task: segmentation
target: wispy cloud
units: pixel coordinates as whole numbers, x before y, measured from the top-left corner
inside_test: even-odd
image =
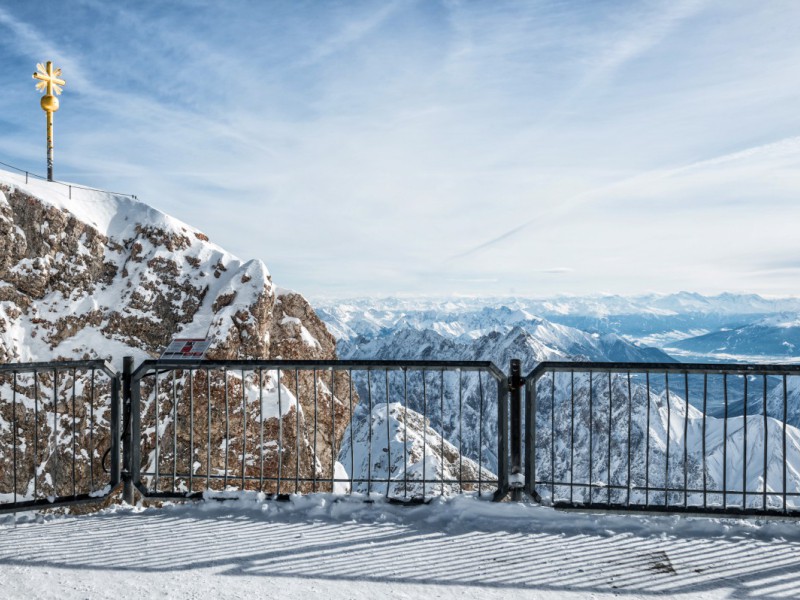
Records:
[[[615,200],[633,194],[645,197],[663,181],[693,174],[706,175],[709,169],[729,167],[735,169],[755,163],[761,165],[761,170],[770,170],[779,161],[787,158],[796,163],[800,160],[800,136],[793,136],[773,142],[752,147],[679,166],[654,169],[561,199],[552,206],[501,234],[489,239],[447,259],[449,261],[467,257],[496,245],[507,241],[532,226],[552,221],[558,218],[565,218],[583,205]]]
[[[297,62],[297,67],[303,67],[315,64],[335,54],[348,47],[352,47],[366,36],[384,24],[400,9],[412,4],[414,0],[393,0],[381,4],[375,9],[346,21],[341,29],[325,39],[319,41],[313,45],[311,51]]]
[[[88,184],[123,189],[207,231],[218,242],[243,256],[264,258],[279,283],[310,293],[464,292],[532,290],[537,293],[689,288],[734,289],[743,272],[766,269],[744,259],[798,252],[791,224],[799,219],[800,152],[795,113],[800,81],[790,75],[800,57],[795,28],[800,9],[795,3],[722,4],[688,0],[668,3],[432,2],[357,0],[351,3],[273,2],[259,5],[228,2],[124,4],[84,0],[65,8],[59,3],[4,5],[0,12],[4,64],[0,82],[9,92],[0,97],[1,158],[31,168],[40,163],[41,117],[30,82],[20,80],[41,60],[57,60],[68,82],[57,121],[57,173]],[[770,275],[766,292],[795,284]]]
[[[677,0],[672,2],[651,4],[640,10],[632,11],[627,19],[610,35],[606,37],[606,48],[600,52],[598,60],[590,62],[591,67],[578,87],[577,93],[596,86],[612,77],[618,70],[660,44],[686,20],[695,16],[708,4],[708,0]]]

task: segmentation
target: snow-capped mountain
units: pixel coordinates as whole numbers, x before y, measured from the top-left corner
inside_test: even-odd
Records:
[[[612,334],[603,335],[591,334],[572,328],[537,319],[529,329],[516,325],[505,331],[491,331],[476,338],[450,337],[432,330],[417,329],[406,326],[371,339],[360,337],[338,342],[338,351],[341,358],[355,359],[458,360],[489,360],[502,368],[513,358],[521,359],[525,371],[532,369],[537,362],[548,360],[568,360],[662,362],[676,362],[658,349],[642,347]]]
[[[778,357],[796,358],[800,355],[793,351],[795,337],[790,325],[800,313],[800,298],[765,299],[757,295],[723,294],[711,296],[682,292],[670,295],[567,297],[544,299],[509,298],[457,298],[442,300],[426,298],[416,299],[409,298],[355,299],[317,303],[320,316],[337,339],[348,341],[358,338],[378,338],[404,327],[432,330],[446,337],[466,340],[475,339],[494,331],[507,332],[516,326],[531,332],[542,322],[570,327],[594,335],[612,334],[645,347],[655,347],[684,361],[699,362],[774,360]],[[727,340],[729,333],[749,326],[754,328],[744,332],[746,341]],[[634,352],[629,359],[639,360]]]
[[[780,357],[797,357],[800,353],[800,312],[784,313],[763,318],[744,326],[709,333],[674,342],[670,345],[675,348],[702,354]]]
[[[595,296],[560,296],[544,299],[513,297],[398,298],[357,298],[337,300],[320,300],[313,302],[325,322],[338,324],[342,331],[331,330],[337,338],[374,333],[383,328],[391,328],[402,319],[406,318],[417,325],[430,329],[435,322],[467,321],[481,329],[481,323],[510,320],[512,324],[518,323],[529,315],[536,315],[557,322],[566,317],[601,320],[610,318],[639,316],[657,319],[665,317],[699,316],[729,319],[749,315],[766,315],[784,312],[800,312],[800,298],[781,298],[769,299],[753,294],[734,294],[726,293],[710,296],[687,292],[663,295],[653,294],[634,296],[603,295]],[[467,325],[464,330],[468,332],[475,328]]]
[[[649,396],[642,377],[633,377],[630,421],[628,417],[627,381],[616,374],[589,382],[577,364],[574,410],[565,400],[566,383],[557,376],[556,412],[550,412],[552,378],[541,379],[537,396],[537,479],[549,479],[554,467],[556,481],[597,482],[592,501],[624,500],[627,484],[627,459],[631,456],[631,485],[682,488],[685,480],[691,489],[702,489],[703,479],[711,492],[708,502],[719,505],[724,484],[728,503],[741,503],[741,486],[746,485],[749,505],[757,506],[764,481],[764,443],[770,451],[766,477],[769,504],[774,506],[782,484],[783,458],[774,454],[783,438],[781,378],[750,378],[747,399],[748,434],[745,430],[743,378],[730,377],[727,386],[727,411],[722,403],[726,394],[721,376],[690,376],[687,381],[671,381],[668,397],[662,377],[651,377]],[[510,358],[522,358],[524,373],[543,360],[666,362],[675,361],[658,349],[648,348],[617,335],[593,333],[535,316],[530,302],[516,301],[493,307],[477,301],[390,301],[358,301],[324,307],[320,314],[339,339],[338,348],[343,358],[490,360],[504,370]],[[482,441],[496,439],[496,396],[490,380],[430,379],[423,388],[420,376],[401,387],[398,381],[371,383],[371,394],[377,401],[402,399],[405,392],[414,411],[425,412],[431,428],[441,437],[462,447],[465,456],[490,469],[496,469],[496,451]],[[669,333],[660,339],[669,342],[673,325],[690,327],[681,337],[691,337],[691,332],[729,322],[730,318],[755,318],[776,329],[792,331],[792,318],[761,317],[759,311],[792,304],[793,300],[772,301],[753,296],[723,295],[711,298],[693,294],[678,294],[668,297],[648,297],[654,306],[646,311],[628,299],[604,299],[601,307],[582,304],[589,316],[570,313],[576,307],[552,304],[545,310],[560,310],[567,318],[604,323],[609,328],[629,317],[612,316],[612,309],[633,311],[628,324],[638,327],[656,322]],[[796,468],[800,466],[796,378],[788,378],[787,483],[789,494],[800,489]],[[461,410],[473,424],[481,413],[484,423],[466,433],[452,423]],[[649,501],[683,503],[682,493],[650,492]],[[573,488],[574,500],[589,501],[588,486]],[[362,377],[353,378],[363,400],[369,392]],[[764,386],[769,397],[766,428],[763,415]],[[368,418],[359,412],[355,421],[363,431]],[[644,501],[644,492],[633,490],[631,502]],[[622,487],[609,492],[608,465],[612,465],[610,484]],[[690,505],[702,501],[697,493],[689,494]],[[569,488],[557,485],[557,496],[562,498]],[[422,408],[418,398],[428,395],[429,404]],[[610,417],[607,410],[610,382],[612,399]],[[589,423],[593,423],[593,439],[589,441]],[[693,404],[687,405],[685,384]],[[746,473],[743,460],[745,452],[749,458]],[[593,405],[588,402],[590,386]],[[568,443],[571,424],[573,439]],[[703,456],[703,430],[706,448]],[[587,448],[592,449],[591,464]]]
[[[599,336],[534,318],[529,332],[516,325],[507,331],[492,331],[475,339],[467,337],[449,337],[428,329],[416,329],[405,323],[396,330],[371,339],[360,337],[338,342],[340,358],[349,359],[488,361],[505,370],[512,359],[520,359],[525,374],[539,362],[547,360],[569,360],[675,362],[669,356],[655,349],[640,347],[613,335]],[[393,375],[385,381],[369,381],[363,372],[355,372],[353,377],[362,405],[355,418],[360,424],[367,420],[365,399],[374,397],[378,402],[406,400],[411,410],[422,413],[439,435],[453,443],[457,441],[464,455],[493,472],[497,467],[496,439],[498,434],[496,382],[485,374],[482,380],[473,373],[463,374],[456,378],[452,372],[440,378],[434,373],[424,376],[419,372],[403,380]]]

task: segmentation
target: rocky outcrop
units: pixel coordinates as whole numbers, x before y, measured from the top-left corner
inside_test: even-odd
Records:
[[[101,358],[115,361],[118,370],[122,356],[131,354],[138,360],[157,356],[174,336],[211,339],[208,359],[335,359],[335,342],[301,294],[277,290],[264,263],[254,260],[244,262],[209,241],[206,234],[134,200],[101,193],[75,191],[75,199],[65,199],[45,183],[26,184],[0,172],[0,363],[44,360]],[[349,386],[347,373],[253,371],[242,374],[220,370],[183,370],[169,377],[143,381],[142,416],[143,468],[150,472],[186,474],[175,485],[187,489],[195,474],[216,475],[228,468],[219,483],[246,475],[248,488],[259,484],[268,492],[279,472],[284,476],[291,467],[303,487],[334,466],[340,439],[349,420],[350,399],[343,401],[335,395]],[[0,376],[0,460],[18,469],[0,468],[0,493],[24,497],[70,493],[74,467],[79,491],[100,487],[103,455],[110,442],[108,401],[109,381],[102,373],[78,370],[73,373]]]

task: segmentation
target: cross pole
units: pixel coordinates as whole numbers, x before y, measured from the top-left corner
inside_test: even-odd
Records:
[[[48,181],[53,181],[53,113],[57,111],[59,107],[59,102],[56,96],[61,94],[62,90],[61,86],[67,85],[61,77],[61,68],[53,69],[52,61],[47,61],[46,66],[41,63],[37,63],[37,72],[33,72],[33,78],[40,81],[36,85],[36,89],[45,93],[41,100],[41,107],[46,112],[47,124],[47,163]]]

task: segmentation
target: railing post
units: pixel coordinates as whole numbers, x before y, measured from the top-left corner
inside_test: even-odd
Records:
[[[111,460],[110,469],[110,481],[112,489],[118,485],[121,479],[120,464],[121,422],[121,386],[120,375],[117,373],[111,381],[111,416],[110,420],[112,436],[110,456]]]
[[[525,465],[524,469],[525,479],[525,493],[537,502],[541,502],[541,498],[535,490],[535,451],[536,437],[535,432],[536,398],[536,378],[526,380],[525,389],[525,432],[524,436],[525,456]]]
[[[123,467],[122,478],[124,483],[123,494],[123,500],[129,504],[133,504],[135,499],[134,495],[133,472],[134,466],[132,462],[133,455],[132,448],[132,414],[131,395],[133,364],[133,357],[126,355],[123,359],[122,390],[123,400],[124,423],[122,439],[123,453]]]
[[[516,502],[521,500],[525,480],[522,468],[522,414],[521,395],[524,381],[521,375],[521,362],[517,359],[512,359],[510,365],[509,387],[511,428],[510,437],[510,443],[511,465],[509,481],[511,492],[511,499]]]
[[[497,452],[498,464],[497,476],[498,480],[498,487],[492,500],[496,502],[502,501],[508,495],[509,489],[509,441],[508,430],[509,426],[508,399],[508,378],[504,377],[496,377],[497,385],[497,404],[498,410],[497,414],[498,422],[497,434],[498,448]]]

